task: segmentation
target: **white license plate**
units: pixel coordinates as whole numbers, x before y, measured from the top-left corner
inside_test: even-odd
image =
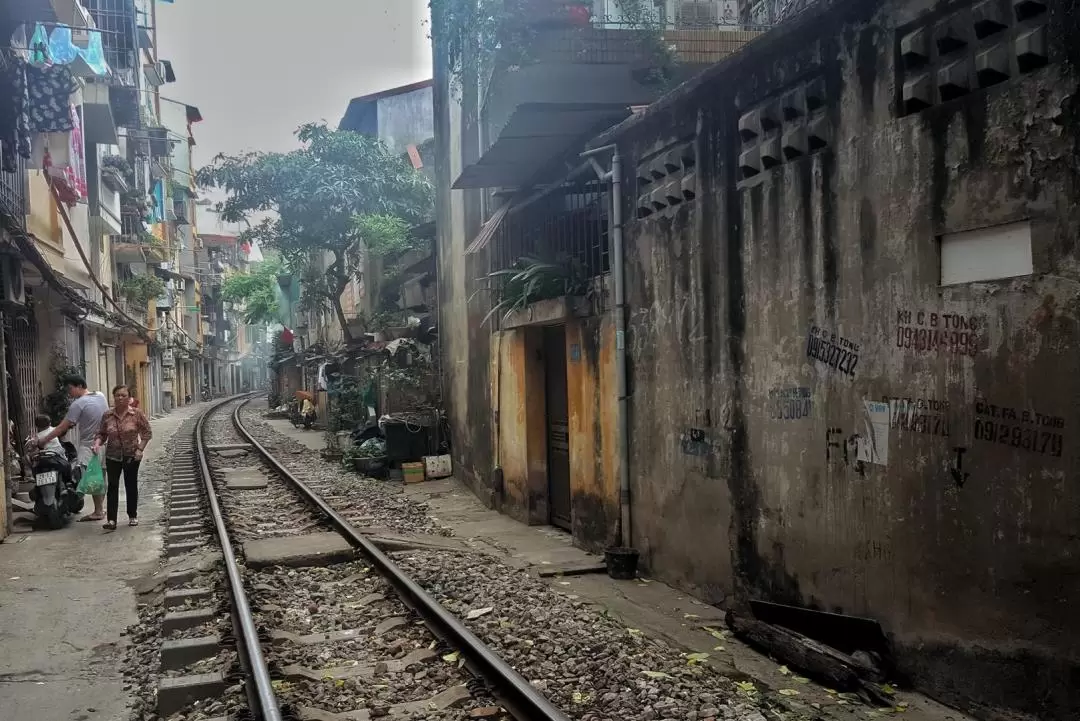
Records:
[[[35,475],[36,486],[40,486],[58,483],[59,477],[59,473],[55,471],[51,471]]]

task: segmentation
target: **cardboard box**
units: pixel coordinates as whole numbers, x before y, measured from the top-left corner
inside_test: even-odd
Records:
[[[401,465],[405,484],[423,482],[425,479],[425,466],[423,462],[416,462],[412,463],[401,463]]]

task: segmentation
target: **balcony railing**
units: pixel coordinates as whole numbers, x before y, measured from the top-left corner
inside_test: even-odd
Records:
[[[6,172],[0,171],[0,212],[11,217],[21,228],[25,226],[27,210],[26,199],[26,185],[27,173],[24,159],[16,154],[17,164],[14,172]]]
[[[743,25],[736,22],[698,23],[660,22],[655,28],[645,29],[639,25],[596,18],[592,24],[580,27],[564,27],[545,29],[535,35],[529,53],[530,58],[537,61],[571,62],[586,64],[646,64],[664,46],[670,46],[679,61],[690,64],[709,64],[718,62],[738,51],[762,32],[763,27]],[[660,35],[659,43],[656,37],[657,30]]]
[[[83,4],[93,17],[97,28],[103,30],[103,47],[107,63],[115,70],[137,70],[141,68],[138,56],[139,46],[137,36],[136,16],[134,0],[83,0]]]

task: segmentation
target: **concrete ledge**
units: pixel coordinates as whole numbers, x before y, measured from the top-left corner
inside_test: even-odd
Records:
[[[166,578],[166,588],[178,588],[187,584],[194,580],[201,573],[196,569],[183,569],[185,570],[176,571],[168,574]]]
[[[537,567],[539,577],[546,578],[564,576],[575,576],[593,574],[602,574],[607,572],[606,564],[602,561],[590,562],[561,564],[559,565],[547,565]]]
[[[243,543],[243,550],[248,568],[258,569],[274,566],[300,567],[323,566],[354,560],[356,556],[354,549],[337,533],[318,533],[303,536],[257,539]]]
[[[204,544],[200,542],[186,541],[185,542],[171,543],[167,544],[167,553],[170,558],[202,548]]]
[[[226,680],[221,672],[161,679],[158,686],[157,695],[157,711],[160,716],[167,717],[182,710],[192,703],[222,696],[226,689]]]
[[[205,608],[185,611],[177,611],[167,612],[162,619],[162,633],[169,633],[186,630],[200,626],[214,619],[217,613],[212,609]]]
[[[253,490],[266,488],[269,484],[269,479],[257,468],[244,468],[240,469],[228,469],[223,472],[223,477],[226,483],[226,488],[230,490]]]
[[[169,542],[173,544],[179,544],[194,541],[205,534],[201,527],[190,530],[179,531],[175,529],[170,528],[168,538]]]
[[[248,450],[252,449],[251,444],[245,443],[238,443],[234,444],[221,444],[207,445],[205,449],[216,452],[234,450]]]
[[[525,326],[539,326],[563,324],[567,319],[577,316],[588,315],[588,303],[583,297],[573,296],[564,296],[557,298],[536,301],[521,309],[509,313],[501,322],[501,326],[508,329]]]
[[[182,606],[189,601],[199,601],[208,598],[212,593],[211,589],[202,587],[167,591],[164,595],[164,607],[171,608]]]
[[[189,638],[164,641],[161,647],[160,662],[162,670],[177,670],[202,660],[215,656],[220,651],[221,639],[217,636],[203,636],[205,637]]]
[[[227,459],[240,458],[249,454],[249,450],[245,449],[227,449],[223,450],[215,451],[216,455]]]
[[[423,549],[428,550],[440,550],[475,553],[475,550],[466,545],[461,539],[439,536],[431,534],[410,534],[398,533],[386,528],[361,527],[356,529],[374,545],[381,550],[389,552]]]
[[[193,514],[188,514],[186,515],[170,515],[169,518],[170,523],[177,522],[177,523],[188,524],[202,521],[203,520],[201,515]]]

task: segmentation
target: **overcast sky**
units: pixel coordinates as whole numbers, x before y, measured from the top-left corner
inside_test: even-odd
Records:
[[[157,2],[159,57],[173,62],[178,81],[162,87],[162,95],[199,107],[205,121],[194,126],[196,167],[200,167],[220,152],[235,153],[247,150],[281,151],[295,147],[294,130],[304,122],[325,120],[335,128],[351,98],[432,77],[426,0],[305,0],[296,3],[273,0],[177,0],[172,4]]]

